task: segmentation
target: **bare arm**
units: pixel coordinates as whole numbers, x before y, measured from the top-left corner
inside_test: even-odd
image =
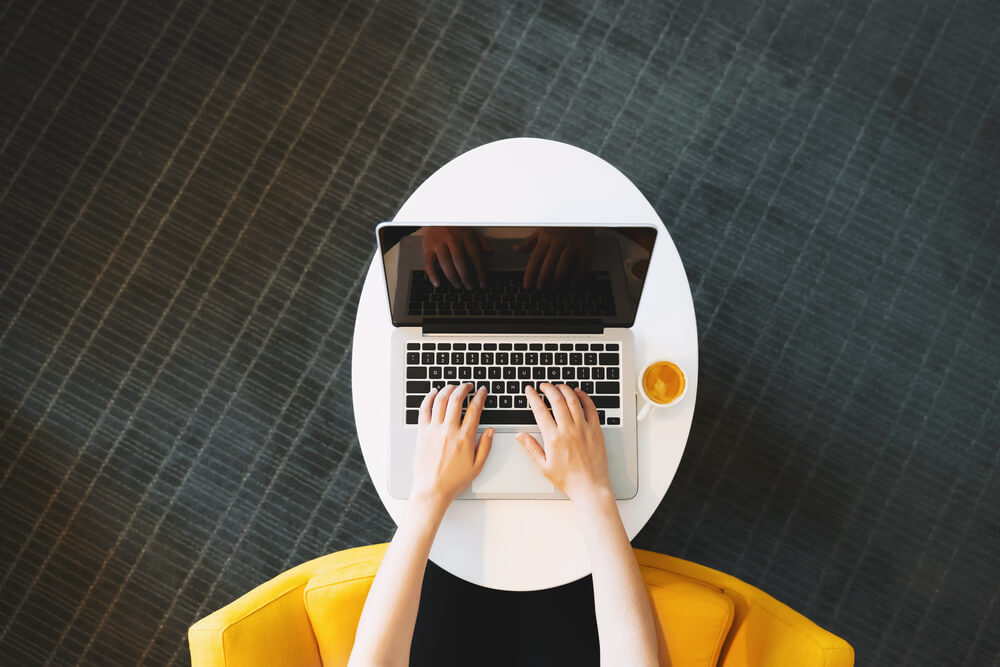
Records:
[[[544,449],[530,434],[519,434],[518,439],[545,475],[573,501],[580,521],[592,570],[596,613],[602,665],[658,665],[658,648],[654,620],[640,572],[619,515],[609,479],[605,446],[596,408],[586,393],[566,386],[545,383],[540,386],[552,406],[551,416],[539,395],[530,388],[525,392],[545,441]]]
[[[473,386],[467,383],[459,387],[447,386],[439,392],[432,391],[424,400],[419,412],[419,427],[413,487],[411,491],[407,517],[401,523],[383,559],[364,606],[349,663],[350,667],[407,665],[427,559],[437,530],[447,508],[460,491],[466,487],[481,470],[489,453],[493,434],[492,428],[484,433],[476,446],[475,435],[486,394],[485,388],[476,394],[467,411],[465,418],[461,419],[462,402]]]

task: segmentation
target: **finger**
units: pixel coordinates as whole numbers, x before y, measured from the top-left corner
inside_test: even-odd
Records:
[[[556,431],[556,424],[544,402],[541,397],[533,387],[529,386],[525,388],[525,393],[530,407],[534,415],[536,423],[546,437]]]
[[[432,423],[440,424],[444,422],[447,404],[450,396],[456,388],[454,385],[446,385],[440,389],[434,401],[431,418]]]
[[[548,399],[557,425],[568,424],[574,423],[574,421],[561,391],[553,385],[549,383],[542,383],[541,388]]]
[[[471,383],[464,383],[456,387],[449,398],[447,405],[447,411],[444,419],[444,423],[458,427],[461,422],[461,416],[463,403],[473,386]]]
[[[570,250],[566,250],[562,254],[554,270],[554,284],[561,287],[566,284],[568,277],[575,267],[577,257],[576,253]]]
[[[565,248],[559,248],[550,246],[545,256],[537,281],[537,288],[542,289],[549,286],[551,283],[553,273],[560,257],[565,252]]]
[[[485,269],[483,261],[481,249],[475,240],[467,237],[464,242],[466,250],[473,264],[478,283],[480,288],[485,288],[486,284],[485,279]]]
[[[579,400],[572,388],[565,384],[561,384],[556,387],[562,394],[574,422],[579,424],[585,422],[585,416]]]
[[[492,253],[493,249],[492,245],[489,239],[484,235],[476,230],[475,234],[478,241],[483,250],[488,253]]]
[[[452,286],[457,288],[461,286],[461,282],[453,264],[449,246],[445,245],[440,247],[437,252],[437,258],[442,270],[445,274]]]
[[[589,424],[595,424],[599,425],[599,416],[597,408],[591,398],[585,392],[578,388],[575,390],[577,394],[584,412],[586,421]]]
[[[518,252],[529,252],[535,245],[540,234],[536,231],[520,242],[514,245],[513,249]]]
[[[428,248],[424,253],[424,268],[429,280],[436,288],[440,286],[440,276],[437,270],[436,265],[434,252]]]
[[[460,277],[462,285],[467,289],[471,290],[473,286],[472,275],[468,264],[465,247],[462,241],[458,240],[448,245],[450,251],[456,268]]]
[[[466,410],[465,416],[462,423],[462,428],[468,432],[473,432],[478,429],[479,422],[484,403],[487,395],[487,391],[485,387],[481,387],[473,396]]]
[[[523,284],[522,286],[527,289],[535,288],[538,272],[545,257],[546,251],[549,247],[548,241],[534,244],[532,252],[526,265]]]
[[[420,406],[418,414],[418,425],[423,426],[429,424],[431,419],[431,408],[438,389],[432,389],[424,398]]]
[[[543,448],[532,435],[525,433],[518,433],[515,437],[525,450],[529,456],[540,469],[544,469],[546,462],[546,456]]]
[[[485,431],[480,437],[476,451],[474,461],[474,467],[475,475],[478,475],[481,471],[491,450],[493,438],[496,429],[490,428]]]

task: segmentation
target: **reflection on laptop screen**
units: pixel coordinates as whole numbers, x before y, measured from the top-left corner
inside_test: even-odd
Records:
[[[384,225],[379,227],[379,244],[386,275],[392,323],[396,326],[427,326],[505,330],[522,330],[542,327],[568,331],[631,326],[634,321],[657,231],[651,226],[474,226],[440,225],[414,226]]]

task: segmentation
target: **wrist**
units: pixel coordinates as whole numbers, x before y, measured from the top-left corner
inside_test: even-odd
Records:
[[[450,504],[450,500],[439,494],[432,491],[424,491],[412,493],[409,500],[408,514],[411,520],[430,520],[434,522],[439,522]]]
[[[576,495],[572,499],[576,507],[582,510],[588,511],[605,509],[609,507],[614,507],[617,512],[616,500],[613,492],[610,487],[596,486]]]

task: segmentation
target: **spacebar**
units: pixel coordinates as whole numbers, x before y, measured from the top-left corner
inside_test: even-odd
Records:
[[[505,409],[484,409],[480,417],[480,424],[485,425],[533,424],[535,424],[534,416],[531,410]]]

